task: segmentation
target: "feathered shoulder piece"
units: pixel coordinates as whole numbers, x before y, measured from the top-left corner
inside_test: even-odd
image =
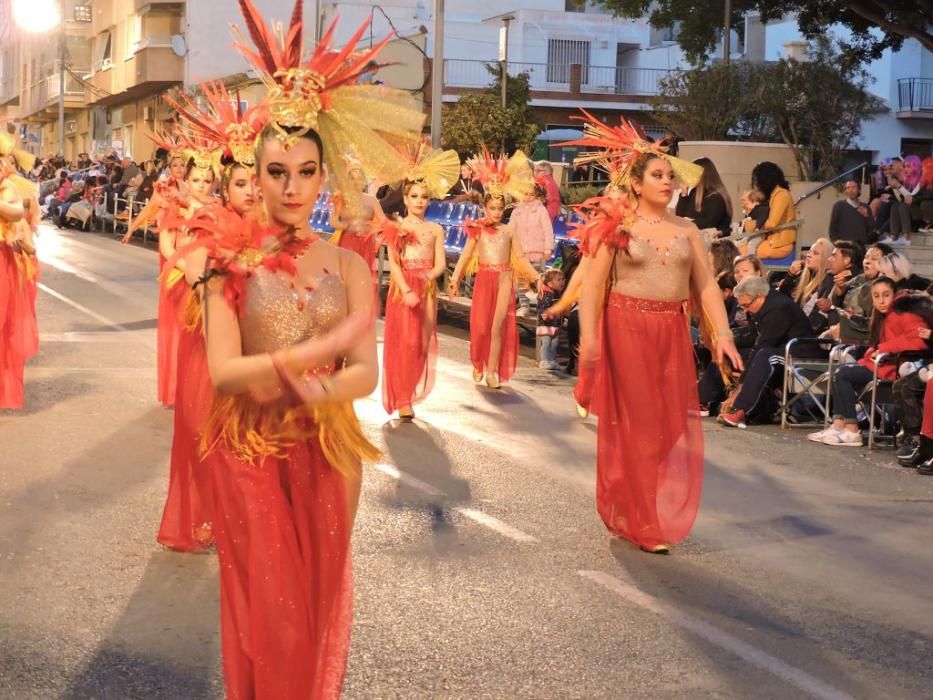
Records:
[[[430,197],[434,199],[442,199],[458,179],[460,167],[460,161],[457,152],[451,149],[446,150],[434,149],[421,141],[416,144],[404,146],[401,150],[408,166],[405,179],[409,181],[424,183],[428,189]]]
[[[371,17],[364,22],[340,50],[332,46],[336,25],[336,20],[308,56],[303,53],[302,0],[297,0],[288,27],[273,33],[252,0],[238,0],[250,40],[236,30],[236,47],[255,68],[269,91],[266,103],[269,122],[285,148],[290,148],[312,129],[320,135],[324,145],[324,161],[328,164],[332,191],[354,192],[346,157],[353,157],[366,173],[384,182],[397,182],[405,176],[406,166],[390,141],[418,141],[424,116],[412,97],[406,92],[372,84],[358,84],[362,77],[382,67],[374,60],[390,38],[391,34],[371,48],[359,51],[356,46],[371,24]]]
[[[12,155],[16,161],[19,168],[25,172],[30,170],[35,166],[36,157],[30,153],[16,146],[16,142],[13,136],[7,133],[0,133],[0,155],[5,156]]]
[[[207,106],[201,105],[186,93],[180,92],[175,96],[166,96],[166,100],[180,115],[185,122],[184,127],[192,142],[205,141],[219,145],[222,149],[222,161],[235,162],[251,168],[255,163],[255,140],[267,122],[265,106],[254,106],[243,112],[240,108],[240,100],[232,96],[222,82],[202,82],[201,89]]]
[[[389,249],[399,252],[404,248],[407,242],[409,232],[403,228],[400,221],[396,219],[386,218],[379,229],[375,233],[378,241]]]
[[[534,178],[528,157],[520,150],[507,159],[503,153],[495,157],[484,144],[480,152],[468,160],[468,164],[483,184],[485,191],[497,199],[521,199],[534,188]]]
[[[669,161],[676,175],[682,183],[692,187],[698,183],[703,173],[703,167],[691,162],[669,155],[662,141],[649,141],[641,130],[633,123],[621,118],[618,126],[608,126],[585,110],[581,109],[583,116],[574,116],[570,118],[583,122],[584,134],[582,138],[557,144],[557,146],[582,146],[594,149],[583,153],[574,160],[575,164],[598,163],[608,170],[612,178],[612,184],[617,187],[628,188],[631,178],[631,167],[638,156],[646,152]]]
[[[257,270],[282,271],[293,277],[297,274],[295,261],[317,238],[299,238],[293,229],[285,229],[262,222],[258,217],[250,216],[243,217],[219,203],[202,207],[180,222],[196,240],[178,250],[166,266],[169,270],[177,261],[198,249],[207,251],[209,276],[223,275],[224,296],[239,315],[242,310],[246,294],[246,282]]]
[[[494,234],[498,232],[497,225],[485,218],[476,220],[472,219],[465,219],[463,223],[464,230],[468,238],[475,239],[479,239],[482,234]]]
[[[572,236],[580,241],[580,248],[584,255],[594,256],[602,244],[617,250],[627,250],[630,240],[630,232],[634,217],[634,204],[628,196],[612,197],[601,196],[588,199],[573,208],[584,221],[573,225]]]

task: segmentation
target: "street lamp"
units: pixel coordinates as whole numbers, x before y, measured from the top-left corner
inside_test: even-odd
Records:
[[[501,18],[503,25],[500,29],[499,38],[499,58],[501,65],[501,100],[503,109],[507,108],[508,53],[509,22],[515,19],[513,15],[508,15]]]
[[[444,65],[443,40],[444,26],[444,0],[435,0],[434,19],[434,40],[432,70],[431,128],[432,147],[441,148],[441,124],[443,89]]]
[[[59,144],[59,152],[64,159],[65,153],[64,116],[65,110],[65,62],[67,50],[65,24],[65,0],[12,0],[12,12],[15,23],[26,32],[39,34],[49,32],[58,25],[60,30],[59,39],[59,93],[58,98]]]

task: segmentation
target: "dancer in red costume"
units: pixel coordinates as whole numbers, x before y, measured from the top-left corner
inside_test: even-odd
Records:
[[[389,172],[391,147],[381,134],[416,140],[424,117],[407,94],[382,87],[355,84],[383,45],[354,54],[355,45],[370,24],[366,22],[340,52],[331,48],[334,28],[326,32],[309,57],[302,58],[301,3],[297,2],[290,26],[280,35],[272,33],[250,0],[240,2],[256,50],[239,45],[270,90],[267,105],[270,122],[257,139],[257,178],[269,224],[235,217],[216,226],[217,237],[206,238],[211,260],[205,277],[204,322],[210,375],[219,394],[204,429],[206,455],[216,473],[214,529],[221,571],[221,621],[226,691],[231,700],[335,698],[339,695],[346,662],[351,621],[350,535],[361,483],[361,460],[379,456],[363,435],[351,402],[372,392],[378,381],[371,273],[361,257],[321,241],[308,226],[327,167],[335,190],[350,191],[344,155],[348,153],[382,181],[395,181],[404,173]]]
[[[354,165],[349,171],[355,188],[349,199],[357,201],[353,208],[347,207],[347,199],[341,192],[333,196],[334,207],[332,213],[335,231],[329,242],[344,249],[351,250],[361,256],[371,269],[374,279],[377,273],[376,255],[378,249],[377,232],[387,220],[377,199],[373,196],[365,192],[366,178],[364,171],[358,166]]]
[[[437,308],[437,281],[446,269],[446,255],[443,230],[438,224],[426,222],[424,217],[431,198],[444,198],[459,170],[459,160],[455,151],[433,152],[422,144],[410,162],[406,179],[401,183],[407,215],[397,223],[389,223],[383,231],[383,239],[389,251],[391,282],[387,299],[383,347],[383,404],[387,413],[398,411],[403,422],[414,419],[413,405],[423,400],[430,392],[433,386],[438,343],[436,330]]]
[[[38,332],[35,313],[36,289],[38,270],[32,237],[38,214],[34,187],[16,172],[17,164],[26,170],[31,167],[33,158],[15,147],[12,137],[0,133],[0,409],[18,409],[24,406],[24,369],[26,360],[38,351]]]
[[[482,156],[469,162],[484,183],[485,216],[483,220],[465,222],[468,239],[450,281],[448,292],[451,298],[458,296],[460,283],[475,253],[479,264],[473,288],[470,317],[470,352],[475,383],[485,380],[488,388],[501,389],[501,381],[508,381],[516,369],[518,353],[518,333],[515,316],[515,273],[519,274],[536,284],[539,274],[524,257],[517,235],[509,225],[501,223],[509,199],[519,199],[533,184],[533,177],[526,157],[520,151],[507,161],[502,157],[493,159],[484,147]]]
[[[177,358],[178,373],[168,493],[157,538],[159,543],[177,551],[197,551],[213,543],[213,488],[209,463],[201,460],[200,451],[201,430],[213,405],[214,393],[208,371],[202,324],[201,290],[194,287],[205,271],[205,249],[197,248],[188,255],[176,250],[169,262],[173,267],[177,257],[183,269],[186,298]],[[183,126],[196,141],[216,147],[209,151],[192,154],[192,161],[206,166],[199,175],[190,177],[191,206],[174,220],[168,215],[163,228],[179,232],[176,242],[182,249],[200,235],[210,236],[214,223],[231,218],[215,212],[218,207],[223,207],[242,218],[252,211],[255,203],[253,180],[255,160],[253,142],[265,123],[256,109],[241,115],[223,84],[202,84],[202,92],[208,106],[203,108],[182,94],[169,102],[181,115]],[[209,203],[202,195],[203,183],[216,159],[213,150],[221,151],[220,203]],[[200,222],[207,222],[208,229],[199,228]]]
[[[731,336],[721,294],[709,268],[705,249],[695,225],[668,213],[676,175],[688,185],[700,176],[691,164],[669,156],[660,144],[647,142],[628,122],[612,128],[587,115],[583,145],[608,149],[619,159],[619,182],[631,195],[622,199],[595,198],[585,203],[593,215],[584,243],[586,253],[593,258],[584,282],[581,309],[581,363],[596,364],[594,399],[599,415],[597,446],[597,506],[607,529],[651,552],[664,553],[689,534],[699,507],[703,470],[703,441],[696,392],[696,376],[687,316],[688,299],[696,300],[713,331],[716,361],[741,368],[741,360]]]

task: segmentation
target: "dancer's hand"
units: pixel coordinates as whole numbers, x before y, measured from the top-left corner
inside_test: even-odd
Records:
[[[320,336],[303,341],[286,350],[273,354],[273,360],[293,374],[300,374],[306,371],[330,365],[336,357],[342,354],[361,341],[370,329],[373,320],[370,314],[356,312],[350,314],[332,330]]]
[[[403,296],[403,301],[406,306],[410,308],[413,308],[419,305],[421,300],[417,294],[413,290],[408,290]]]
[[[459,292],[460,282],[453,279],[450,280],[447,291],[450,298],[455,298],[459,296]]]
[[[579,352],[579,359],[581,366],[591,369],[598,363],[601,353],[599,346],[595,338],[587,338],[583,337],[581,341]]]
[[[563,315],[563,311],[559,302],[554,304],[542,313],[542,319],[547,320],[551,320],[552,318],[556,318]]]
[[[723,366],[725,360],[728,360],[733,370],[740,372],[744,371],[744,363],[740,354],[737,349],[733,338],[725,337],[720,337],[716,343],[716,362],[719,366]]]

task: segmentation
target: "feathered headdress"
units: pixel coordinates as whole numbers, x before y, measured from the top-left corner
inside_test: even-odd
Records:
[[[179,93],[177,97],[167,96],[166,100],[179,114],[184,121],[184,130],[194,140],[201,138],[221,145],[223,159],[251,167],[255,164],[255,140],[267,122],[267,114],[264,107],[254,106],[245,112],[241,112],[239,99],[233,99],[224,84],[219,82],[205,82],[200,85],[208,106],[202,107],[186,93]]]
[[[408,168],[404,178],[409,181],[423,182],[428,189],[431,198],[440,199],[444,197],[456,181],[459,175],[460,161],[457,152],[451,149],[443,151],[433,148],[420,141],[417,145],[408,146],[401,149],[402,155],[406,160]]]
[[[220,176],[222,168],[221,161],[224,146],[202,136],[193,134],[182,135],[175,153],[185,159],[186,163],[192,161],[195,168],[203,170],[211,170],[216,178]]]
[[[534,176],[528,158],[522,151],[518,151],[509,158],[504,155],[493,156],[485,145],[482,145],[479,154],[468,159],[467,163],[483,184],[485,191],[495,198],[504,200],[508,197],[519,200],[534,188]]]
[[[392,36],[387,37],[371,49],[355,52],[357,43],[371,24],[371,17],[361,25],[341,50],[331,48],[336,26],[334,22],[308,57],[303,56],[302,0],[297,0],[287,30],[272,32],[251,0],[238,0],[252,44],[235,28],[236,47],[256,69],[269,91],[266,103],[269,121],[281,142],[288,148],[313,129],[320,135],[324,144],[324,160],[330,169],[332,191],[353,192],[345,155],[355,157],[367,173],[385,182],[396,182],[405,175],[405,164],[385,137],[412,142],[419,138],[424,116],[408,93],[380,86],[355,83],[365,74],[379,67],[374,59]]]
[[[168,163],[177,158],[184,158],[180,135],[170,134],[163,131],[155,131],[147,135],[150,140],[156,145],[157,149],[165,150],[168,154]]]
[[[619,126],[613,127],[606,125],[585,110],[580,109],[584,116],[574,116],[570,118],[584,122],[584,133],[583,138],[556,144],[558,146],[582,146],[600,150],[586,151],[573,160],[575,164],[597,163],[609,172],[612,186],[629,188],[632,165],[639,155],[649,153],[669,162],[679,180],[690,187],[696,186],[702,176],[704,168],[691,162],[669,155],[661,141],[649,141],[633,123],[621,118]]]
[[[14,137],[6,133],[0,133],[0,155],[4,156],[11,155],[13,156],[21,170],[28,171],[34,167],[36,159],[34,155],[17,147]]]

